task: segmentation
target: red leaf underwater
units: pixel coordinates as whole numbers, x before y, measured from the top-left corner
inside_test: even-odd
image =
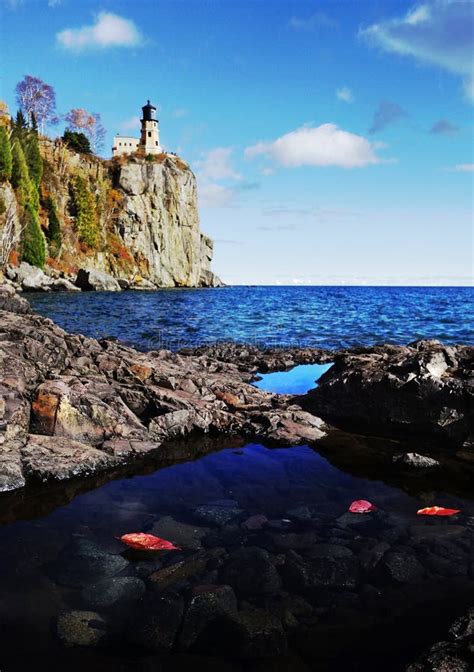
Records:
[[[365,500],[356,500],[351,503],[349,508],[349,512],[362,514],[377,511],[377,507],[369,501]]]
[[[144,533],[129,533],[117,538],[132,549],[139,550],[149,551],[172,550],[181,550],[179,547],[168,541],[150,534]]]
[[[454,515],[460,513],[460,510],[447,508],[436,506],[428,507],[421,509],[417,510],[417,515],[442,516],[449,516]]]

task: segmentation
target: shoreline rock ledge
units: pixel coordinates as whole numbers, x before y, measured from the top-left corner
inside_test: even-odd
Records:
[[[32,312],[29,303],[6,285],[0,285],[0,492],[18,489],[33,481],[47,482],[85,476],[132,462],[158,451],[166,456],[166,443],[196,434],[227,435],[282,446],[314,443],[336,428],[357,427],[358,431],[382,435],[419,434],[460,450],[468,461],[474,462],[472,368],[474,348],[465,346],[445,346],[435,341],[423,341],[407,346],[377,346],[338,352],[316,349],[262,349],[233,343],[218,344],[175,353],[165,350],[143,353],[114,340],[98,340],[66,332],[49,320]],[[303,396],[266,393],[251,384],[260,371],[287,370],[296,364],[335,361],[335,365],[321,378],[318,388]]]
[[[220,362],[209,356],[185,356],[164,350],[142,353],[113,340],[97,340],[65,332],[50,320],[33,313],[27,301],[7,286],[0,286],[0,492],[23,488],[30,481],[56,481],[90,474],[119,466],[158,450],[166,450],[165,443],[195,433],[227,434],[259,439],[281,445],[313,442],[325,435],[326,428],[322,420],[303,410],[288,397],[264,392],[251,385],[252,374],[239,370],[235,364]]]

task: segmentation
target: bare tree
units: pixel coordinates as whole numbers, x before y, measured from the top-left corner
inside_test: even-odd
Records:
[[[0,269],[5,268],[8,263],[11,253],[19,242],[22,234],[23,228],[16,230],[15,221],[15,210],[12,203],[8,207],[4,226],[0,230]]]
[[[90,113],[86,110],[82,108],[72,108],[65,117],[69,128],[74,131],[83,133],[88,139],[92,150],[96,153],[103,147],[106,131],[101,122],[100,114],[96,113]]]
[[[33,116],[39,125],[40,131],[43,135],[44,129],[44,125],[49,122],[55,123],[57,119],[55,118],[56,102],[56,95],[53,87],[40,79],[27,74],[16,86],[16,95],[18,105],[31,124]]]

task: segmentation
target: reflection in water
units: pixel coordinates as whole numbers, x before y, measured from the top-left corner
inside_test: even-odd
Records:
[[[332,362],[325,364],[318,364],[298,365],[287,371],[281,371],[264,374],[260,374],[260,379],[252,384],[261,389],[268,392],[281,394],[300,395],[305,394],[310,390],[317,387],[317,382],[321,377],[325,373],[331,368]]]
[[[2,592],[0,641],[6,671],[26,670],[30,660],[47,664],[87,664],[88,669],[119,669],[117,658],[135,660],[144,654],[128,645],[126,635],[115,636],[107,654],[89,649],[68,651],[58,643],[54,627],[59,613],[76,609],[92,610],[88,594],[60,579],[69,568],[57,567],[58,558],[67,558],[74,569],[75,557],[63,553],[72,538],[88,540],[103,552],[115,555],[124,551],[115,537],[132,531],[149,531],[166,520],[168,539],[190,526],[204,531],[198,541],[206,549],[220,548],[225,557],[242,546],[263,548],[273,558],[282,574],[284,595],[301,592],[283,571],[285,557],[301,557],[303,562],[313,562],[318,548],[340,549],[335,557],[336,567],[340,553],[344,556],[342,563],[367,563],[358,581],[349,587],[332,588],[321,586],[314,592],[302,590],[310,611],[293,627],[290,647],[314,669],[341,670],[401,670],[402,660],[432,638],[433,622],[439,628],[439,609],[430,613],[429,604],[446,609],[447,618],[472,597],[472,587],[466,574],[453,572],[452,554],[459,569],[467,565],[471,533],[465,521],[474,514],[474,503],[449,494],[431,490],[429,502],[462,509],[463,515],[452,521],[419,520],[415,511],[427,503],[425,485],[409,494],[380,480],[357,477],[337,468],[309,446],[275,449],[254,445],[228,447],[205,455],[214,445],[188,442],[186,452],[176,444],[172,452],[174,459],[202,456],[192,461],[165,466],[150,462],[142,475],[124,474],[89,491],[81,490],[99,483],[68,484],[49,490],[3,499],[3,508],[16,501],[10,512],[28,518],[28,507],[36,510],[36,518],[7,523],[0,528],[0,587]],[[407,555],[420,572],[415,581],[393,580],[386,569],[371,570],[368,558],[374,546]],[[172,589],[186,597],[193,584],[223,582],[217,571],[200,570]],[[380,508],[375,516],[353,518],[346,511],[352,499],[367,498]],[[156,557],[148,562],[132,560],[122,574],[144,578],[156,568]],[[170,669],[193,670],[193,661],[161,655],[154,662]],[[240,603],[271,609],[268,596],[257,594],[238,595]],[[262,530],[248,531],[241,526],[244,521],[257,514],[269,520]],[[197,548],[163,557],[164,565],[195,556]],[[425,609],[424,621],[416,630],[411,620],[415,607]],[[350,449],[350,436],[339,434],[338,445]],[[365,440],[351,440],[359,459]],[[333,438],[324,444],[328,454],[338,443]],[[105,614],[121,632],[115,615],[106,609]],[[240,661],[231,670],[255,669]],[[230,661],[220,660],[216,669],[225,670]],[[272,663],[261,663],[259,670],[273,670]],[[28,631],[28,651],[20,645]],[[377,622],[390,624],[379,633]],[[405,638],[401,652],[399,638]],[[42,500],[42,516],[37,514]],[[221,506],[227,512],[222,520]]]

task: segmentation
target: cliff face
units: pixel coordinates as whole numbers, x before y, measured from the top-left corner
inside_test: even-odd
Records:
[[[74,279],[80,268],[94,269],[108,273],[137,287],[177,287],[217,286],[221,284],[210,268],[213,250],[213,242],[200,231],[195,177],[187,164],[178,157],[164,154],[148,159],[144,157],[130,157],[106,161],[93,156],[81,155],[71,151],[61,143],[42,139],[41,146],[44,168],[40,191],[42,204],[41,223],[47,242],[50,237],[51,215],[48,204],[54,203],[61,229],[61,242],[59,247],[48,244],[47,272],[61,274]],[[0,199],[15,213],[16,223],[21,219],[21,209],[15,201],[14,192],[7,182],[0,186]],[[84,234],[84,225],[78,207],[79,202],[89,203],[87,226],[94,228],[94,243]],[[21,243],[16,248],[21,256]]]
[[[143,160],[112,167],[113,186],[123,195],[122,207],[116,219],[117,232],[124,244],[140,261],[140,268],[144,270],[147,279],[161,286],[195,286],[213,284],[213,278],[209,276],[213,247],[212,241],[200,232],[197,206],[196,182],[193,173],[176,158],[168,157],[160,163]]]

